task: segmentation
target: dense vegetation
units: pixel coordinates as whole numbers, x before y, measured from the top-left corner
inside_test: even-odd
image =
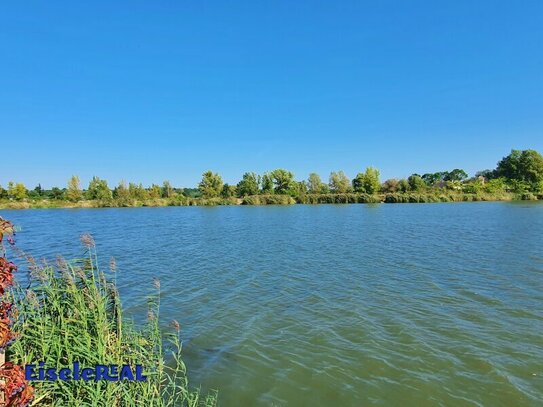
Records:
[[[39,185],[30,191],[21,183],[9,182],[6,189],[0,186],[0,207],[110,207],[240,204],[279,204],[302,203],[431,202],[484,200],[543,199],[543,157],[535,150],[512,150],[510,154],[498,162],[496,169],[480,171],[470,178],[463,169],[412,175],[405,179],[388,179],[381,183],[379,170],[370,166],[351,179],[342,171],[332,172],[326,184],[317,173],[311,173],[307,180],[297,181],[291,171],[278,169],[259,175],[252,172],[246,172],[235,186],[224,183],[220,175],[211,171],[205,171],[197,188],[175,188],[167,180],[161,185],[146,187],[140,184],[121,182],[111,190],[106,180],[94,176],[86,189],[82,189],[78,176],[71,176],[65,188],[54,187],[46,191]]]
[[[185,367],[181,358],[180,324],[172,320],[171,332],[165,335],[159,328],[160,302],[160,283],[157,279],[153,282],[155,293],[148,300],[147,323],[141,328],[137,328],[124,318],[115,282],[116,266],[114,260],[110,261],[109,277],[99,267],[92,237],[87,234],[81,238],[86,250],[86,257],[76,261],[69,261],[59,258],[55,264],[37,263],[32,257],[26,256],[29,272],[25,287],[16,286],[11,299],[19,312],[13,327],[17,334],[17,340],[9,349],[8,360],[22,365],[43,362],[45,366],[58,368],[71,367],[74,361],[85,367],[99,365],[142,365],[147,381],[63,380],[32,382],[35,391],[33,405],[44,406],[105,406],[109,407],[150,406],[162,407],[171,406],[216,406],[216,394],[201,396],[198,390],[189,390]]]

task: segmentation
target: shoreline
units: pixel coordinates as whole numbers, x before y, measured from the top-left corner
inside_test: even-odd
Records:
[[[287,195],[256,195],[239,198],[191,198],[180,196],[173,198],[159,198],[155,199],[122,201],[113,199],[109,200],[83,200],[75,202],[63,200],[50,200],[46,199],[17,201],[0,200],[0,209],[45,209],[112,208],[165,207],[182,206],[236,206],[293,205],[300,204],[321,205],[325,204],[340,205],[350,204],[405,203],[435,203],[458,202],[496,202],[519,201],[534,201],[543,200],[543,195],[537,195],[529,193],[522,194],[506,193],[488,194],[444,193],[412,193],[378,194],[374,195],[350,193],[344,194],[308,194],[304,196],[294,197]]]

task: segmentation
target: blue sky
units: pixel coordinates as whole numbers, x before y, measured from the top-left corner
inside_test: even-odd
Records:
[[[288,168],[301,180],[314,170],[326,180],[331,170],[343,170],[351,177],[371,164],[381,169],[382,179],[460,167],[470,172],[491,167],[512,148],[543,150],[543,1],[389,1],[251,1],[43,2],[4,2],[0,7],[0,146],[4,164],[0,176],[0,185],[14,179],[30,186],[64,185],[71,174],[78,174],[85,184],[93,174],[108,179],[112,186],[122,179],[150,184],[168,179],[176,186],[195,186],[204,170],[218,171],[226,182],[235,183],[245,171],[262,172],[276,168]]]

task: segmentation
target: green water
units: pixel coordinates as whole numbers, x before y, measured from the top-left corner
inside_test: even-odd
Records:
[[[125,307],[136,320],[145,318],[145,297],[152,289],[151,278],[158,275],[162,282],[162,317],[165,328],[172,317],[181,322],[186,362],[192,384],[201,383],[204,389],[219,388],[221,406],[355,406],[374,405],[423,406],[516,406],[543,405],[543,209],[542,203],[468,203],[460,204],[424,204],[262,207],[168,208],[0,211],[23,227],[18,244],[38,256],[71,255],[81,253],[75,242],[81,232],[93,232],[104,261],[115,255],[119,269],[118,278]]]

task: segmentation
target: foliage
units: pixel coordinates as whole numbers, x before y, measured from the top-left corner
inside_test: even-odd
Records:
[[[539,197],[543,196],[543,157],[534,150],[512,150],[511,154],[500,161],[496,170],[486,170],[477,172],[471,180],[463,169],[456,168],[450,171],[443,171],[421,175],[413,174],[407,179],[388,179],[381,185],[379,181],[379,171],[372,167],[367,167],[364,173],[358,173],[351,183],[343,171],[331,172],[328,184],[323,182],[318,174],[310,173],[307,181],[296,181],[293,173],[285,169],[278,169],[265,173],[261,176],[253,172],[246,172],[236,186],[224,184],[220,175],[211,171],[205,172],[197,188],[174,188],[169,181],[164,181],[161,186],[155,184],[147,188],[140,184],[131,183],[127,186],[123,181],[112,191],[108,188],[106,181],[94,176],[85,195],[80,189],[78,176],[72,176],[66,189],[54,187],[49,190],[42,189],[39,185],[29,193],[23,184],[9,182],[7,190],[0,187],[0,206],[12,208],[43,207],[110,207],[182,205],[225,205],[238,204],[243,201],[234,197],[245,198],[260,195],[290,195],[298,203],[322,201],[343,201],[344,194],[416,194],[445,195],[450,191],[467,194],[466,199],[470,200],[472,195],[477,196],[481,194],[502,196],[502,194],[513,193],[520,199],[524,194],[529,192]],[[334,195],[330,199],[318,198],[307,198],[306,195]],[[268,198],[259,199],[251,198],[245,202],[271,202]],[[82,201],[83,195],[88,199]],[[410,201],[416,200],[411,196]]]
[[[211,406],[216,404],[215,394],[203,397],[196,391],[189,390],[185,367],[181,358],[180,328],[177,322],[173,323],[174,329],[165,335],[169,342],[163,343],[163,334],[159,328],[160,306],[160,282],[155,281],[156,294],[149,298],[147,322],[143,328],[137,329],[124,319],[121,304],[116,286],[98,267],[98,262],[92,237],[86,235],[81,238],[87,250],[84,259],[73,261],[59,260],[53,265],[39,265],[31,257],[27,257],[30,272],[30,287],[26,290],[19,286],[13,297],[19,309],[19,318],[15,326],[19,334],[19,339],[12,347],[11,357],[20,364],[28,364],[43,361],[46,366],[69,367],[77,360],[82,366],[109,365],[142,365],[147,381],[35,381],[36,405],[67,406],[87,405],[128,407],[133,406]],[[113,277],[117,271],[114,262],[110,262],[110,273]]]
[[[400,183],[401,182],[396,179],[388,179],[383,183],[382,187],[382,191],[386,193],[394,193],[398,191],[400,191]]]
[[[535,185],[541,181],[543,181],[543,156],[534,150],[512,150],[510,154],[502,159],[497,165],[495,176],[499,177],[503,177],[507,179],[524,182],[531,185]]]
[[[417,174],[413,174],[408,178],[409,190],[412,191],[421,191],[425,189],[426,184],[422,178],[422,177]]]
[[[272,175],[269,173],[265,173],[262,177],[262,193],[265,194],[273,194],[274,190],[274,183]]]
[[[253,195],[257,195],[259,191],[259,187],[261,179],[258,175],[253,172],[244,173],[241,181],[237,185],[237,195],[241,197],[246,196]]]
[[[274,184],[274,192],[278,194],[285,194],[289,193],[291,189],[294,185],[294,175],[292,172],[282,169],[277,169],[269,173],[272,179]]]
[[[28,192],[24,184],[20,183],[15,183],[11,181],[8,184],[7,195],[9,199],[17,200],[18,201],[24,200],[27,196]]]
[[[445,181],[463,181],[468,178],[468,174],[462,169],[453,169],[452,171],[448,172],[445,173],[443,179]]]
[[[70,201],[75,202],[79,201],[83,198],[83,194],[80,185],[80,178],[74,175],[69,179],[66,191],[66,198]]]
[[[313,194],[319,194],[326,193],[328,188],[326,184],[322,182],[322,181],[319,175],[315,173],[310,173],[308,178],[307,185],[308,193]]]
[[[23,368],[12,361],[5,361],[7,347],[17,338],[17,333],[13,330],[13,326],[19,314],[10,297],[9,289],[13,286],[14,282],[13,273],[18,270],[17,266],[6,258],[6,251],[3,245],[4,236],[11,246],[14,244],[14,228],[12,223],[0,217],[0,296],[2,297],[0,303],[0,389],[2,406],[13,407],[25,407],[29,405],[34,396],[34,388],[26,381]]]
[[[336,194],[341,193],[345,193],[349,192],[351,188],[349,178],[345,175],[343,171],[339,171],[337,172],[331,172],[329,179],[329,183],[330,191]]]
[[[108,200],[112,198],[112,192],[109,188],[106,180],[103,180],[96,176],[94,176],[90,182],[87,191],[86,190],[87,199],[104,200]]]
[[[169,198],[173,197],[174,193],[173,187],[172,186],[169,181],[165,180],[163,183],[161,191],[161,197],[165,198]]]
[[[211,171],[207,171],[202,174],[202,179],[198,187],[202,194],[203,198],[210,198],[219,196],[221,192],[223,187],[223,183],[222,179],[220,175]]]
[[[227,183],[225,183],[221,192],[221,197],[226,198],[236,197],[237,190],[236,186],[230,185]]]
[[[372,167],[367,167],[364,173],[358,173],[356,177],[353,179],[352,184],[354,192],[373,194],[378,193],[381,187],[379,179],[380,172],[376,168]]]

